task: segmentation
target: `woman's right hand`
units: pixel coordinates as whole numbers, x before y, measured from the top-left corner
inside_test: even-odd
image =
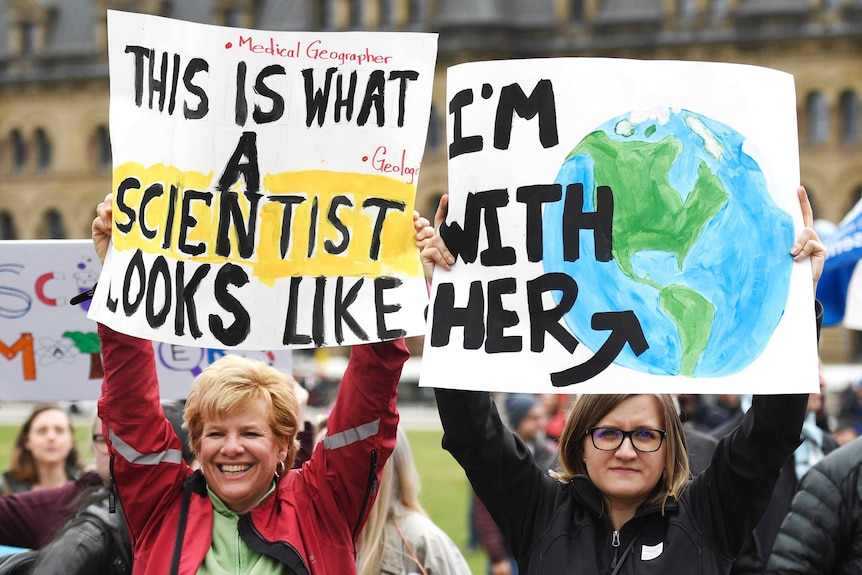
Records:
[[[426,281],[430,283],[432,280],[435,267],[438,265],[449,271],[455,262],[455,258],[448,249],[445,243],[439,233],[439,228],[444,221],[448,212],[448,194],[444,194],[441,198],[434,219],[434,227],[435,233],[427,242],[421,252],[421,257]]]
[[[110,192],[101,203],[96,207],[97,215],[92,224],[92,237],[95,249],[101,263],[104,264],[104,259],[111,240],[112,228],[112,195]]]

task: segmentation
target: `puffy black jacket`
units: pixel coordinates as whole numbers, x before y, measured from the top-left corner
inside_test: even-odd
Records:
[[[769,559],[768,574],[838,575],[862,573],[862,437],[828,454],[805,475],[793,500],[790,512],[783,522]]]

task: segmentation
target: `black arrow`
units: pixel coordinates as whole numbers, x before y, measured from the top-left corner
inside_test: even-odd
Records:
[[[649,348],[639,321],[633,311],[629,311],[597,313],[593,315],[591,325],[594,330],[612,331],[607,340],[593,356],[582,364],[571,367],[563,371],[551,374],[551,381],[554,387],[564,387],[586,381],[598,375],[612,363],[622,350],[627,342],[637,357]]]

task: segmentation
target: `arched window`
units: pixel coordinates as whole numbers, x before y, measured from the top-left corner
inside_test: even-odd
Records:
[[[817,218],[819,213],[818,204],[818,197],[816,192],[808,185],[803,183],[804,188],[805,187],[815,218]]]
[[[579,22],[584,20],[585,16],[585,11],[584,0],[570,0],[570,12],[569,17],[570,21],[575,22]]]
[[[849,205],[846,207],[845,212],[849,212],[862,198],[862,186],[855,187],[855,189],[850,199]]]
[[[44,220],[45,228],[45,234],[48,239],[66,239],[66,233],[65,226],[62,215],[56,210],[53,209],[46,212]]]
[[[841,121],[841,138],[843,142],[848,143],[859,142],[859,99],[857,93],[852,90],[847,90],[842,93],[840,97]]]
[[[363,30],[365,22],[364,7],[364,0],[351,0],[350,5],[350,28],[354,30]]]
[[[677,0],[677,15],[680,20],[690,20],[694,16],[696,11],[695,0]]]
[[[807,129],[807,141],[811,144],[816,144],[826,142],[829,136],[829,126],[828,107],[825,96],[820,91],[815,91],[808,94],[806,105]]]
[[[435,214],[437,210],[442,194],[436,193],[438,194],[434,194],[428,198],[428,202],[425,214]]]
[[[334,4],[334,0],[319,0],[315,3],[316,7],[316,18],[319,29],[326,31],[335,29],[336,7]]]
[[[14,220],[11,214],[5,211],[0,212],[0,240],[17,240],[17,232],[14,224]]]
[[[425,0],[408,0],[408,26],[415,27],[422,24],[425,19]]]
[[[431,107],[428,130],[427,141],[426,146],[428,150],[438,150],[441,144],[443,137],[441,123],[436,106],[432,105]]]
[[[229,27],[245,27],[244,10],[240,7],[231,7],[225,11],[224,19],[225,21],[225,25]]]
[[[112,154],[109,129],[105,126],[98,126],[96,133],[96,156],[99,167],[104,169],[106,168],[110,168],[112,164]]]
[[[34,135],[36,151],[37,168],[41,171],[45,170],[50,166],[52,158],[52,150],[51,145],[45,132],[42,128],[36,130]]]
[[[25,167],[27,159],[27,149],[20,131],[18,130],[13,130],[10,135],[10,142],[12,157],[13,169],[16,171],[20,171]]]
[[[383,30],[389,30],[394,28],[395,17],[394,16],[394,0],[380,0],[379,5],[379,28]]]
[[[20,52],[22,57],[27,58],[33,56],[36,50],[36,36],[37,26],[34,22],[28,21],[20,23]]]

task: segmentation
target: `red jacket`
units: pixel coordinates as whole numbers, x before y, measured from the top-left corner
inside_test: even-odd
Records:
[[[355,539],[374,500],[381,470],[394,447],[398,417],[396,406],[397,385],[403,364],[409,355],[402,339],[397,341],[354,346],[336,401],[328,422],[328,434],[302,468],[290,471],[279,480],[275,493],[239,520],[239,534],[251,548],[276,558],[299,574],[355,574]],[[113,474],[135,547],[134,573],[163,575],[171,571],[184,485],[190,498],[180,557],[179,574],[196,573],[212,542],[213,511],[201,473],[193,473],[182,460],[179,441],[161,409],[152,343],[99,327],[105,377],[98,409],[111,448]]]

